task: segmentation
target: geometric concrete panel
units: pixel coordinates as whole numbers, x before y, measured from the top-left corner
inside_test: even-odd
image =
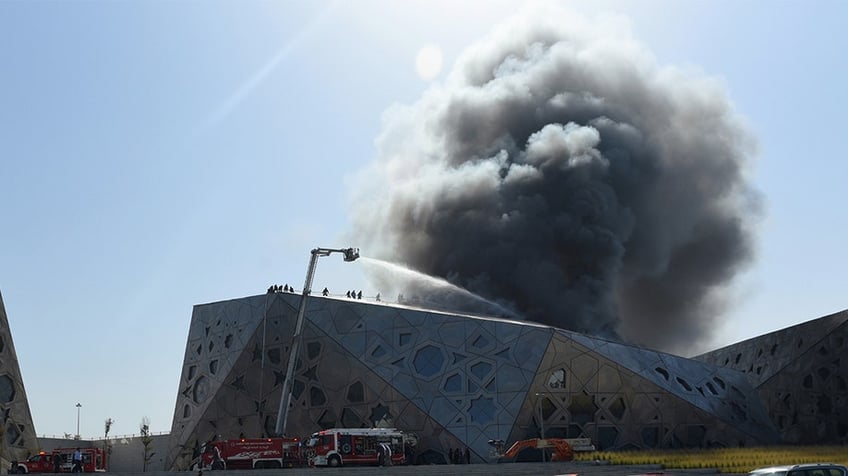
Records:
[[[777,432],[744,374],[734,370],[524,321],[464,315],[377,302],[310,295],[304,317],[303,344],[295,366],[287,429],[289,435],[306,436],[323,428],[391,425],[416,434],[418,442],[413,460],[427,463],[445,461],[451,448],[470,448],[473,462],[491,461],[490,439],[514,440],[538,436],[543,426],[546,436],[587,437],[603,449],[624,448],[751,445],[777,442]],[[180,470],[202,443],[211,438],[269,437],[274,429],[290,351],[294,323],[301,296],[291,293],[269,294],[194,306],[171,434],[171,447],[167,467]],[[812,384],[839,385],[820,371]]]
[[[742,371],[756,388],[759,398],[768,409],[770,419],[778,429],[783,441],[790,444],[848,444],[848,356],[848,310],[837,313],[751,339],[696,357],[698,360]]]
[[[349,334],[329,332],[326,336],[354,354],[361,348],[361,333],[365,334],[367,344],[361,358],[371,370],[390,383],[399,396],[410,401],[452,435],[463,441],[476,456],[484,457],[491,450],[487,440],[506,437],[522,404],[528,383],[532,380],[551,335],[551,328],[543,326],[529,326],[524,323],[365,303],[331,299],[310,300],[308,318],[316,329],[329,329],[328,320],[339,314],[359,316],[360,327]],[[417,451],[433,450],[440,452],[446,450],[424,436]]]
[[[543,429],[546,437],[590,438],[601,449],[620,449],[654,447],[717,446],[734,446],[777,442],[777,433],[767,421],[765,425],[755,425],[750,413],[756,413],[763,419],[766,412],[754,402],[746,402],[743,416],[723,409],[740,403],[724,394],[711,397],[722,404],[714,405],[702,396],[697,388],[685,389],[675,380],[677,375],[698,383],[704,378],[698,375],[710,370],[709,375],[718,375],[751,392],[742,376],[732,380],[727,370],[697,363],[689,368],[674,358],[641,348],[612,343],[598,339],[558,330],[555,334],[508,440],[538,437]],[[658,379],[653,368],[668,369],[670,384],[661,374]],[[633,370],[617,361],[619,357],[638,371]],[[651,362],[651,366],[633,364]]]
[[[35,430],[23,383],[5,308],[1,293],[0,296],[0,455],[10,460],[23,460],[28,456],[31,449],[37,446]]]
[[[758,386],[779,372],[785,367],[801,359],[812,350],[815,352],[817,346],[825,341],[827,337],[848,321],[848,311],[844,311],[783,329],[703,354],[695,359],[730,368],[746,373],[753,384]]]
[[[656,351],[591,337],[568,331],[559,331],[559,334],[582,344],[641,377],[670,394],[679,398],[748,434],[757,441],[772,442],[776,440],[776,434],[766,408],[755,395],[754,389],[742,373],[723,367]]]
[[[521,400],[511,391],[498,392],[496,370],[501,365],[528,382],[533,376],[522,368],[506,348],[533,340],[533,332],[499,332],[511,340],[498,339],[498,326],[486,321],[487,328],[469,327],[468,346],[447,348],[438,338],[439,323],[463,323],[456,316],[370,305],[314,296],[309,298],[303,334],[302,352],[297,364],[288,421],[288,434],[304,436],[331,426],[369,426],[388,423],[420,435],[417,451],[433,450],[444,455],[447,448],[464,446],[468,435],[476,435],[475,457],[489,451],[479,429],[511,424],[513,418],[499,421],[516,412]],[[215,438],[235,438],[243,436],[269,436],[273,432],[291,341],[294,319],[300,296],[288,293],[275,293],[194,307],[173,426],[169,467],[182,468],[202,442]],[[446,369],[451,369],[466,386],[469,378],[476,389],[472,394],[455,395],[441,389]],[[232,338],[224,355],[218,353],[221,338],[231,334],[240,338]],[[214,375],[208,371],[212,361],[220,361]],[[216,325],[230,325],[222,332],[216,331]],[[539,344],[544,347],[549,336],[548,331]],[[202,398],[197,397],[197,388],[202,387]]]

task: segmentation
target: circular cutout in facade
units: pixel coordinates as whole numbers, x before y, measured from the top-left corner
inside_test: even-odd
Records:
[[[208,395],[209,385],[208,380],[205,376],[201,376],[196,381],[193,393],[193,400],[198,404],[202,403],[206,399]]]

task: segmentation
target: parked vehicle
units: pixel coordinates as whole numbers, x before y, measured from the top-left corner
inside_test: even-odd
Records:
[[[76,448],[58,448],[48,452],[43,451],[22,462],[18,462],[14,467],[14,472],[19,474],[38,473],[46,473],[65,472],[74,472],[73,461],[73,454]],[[80,448],[82,455],[82,464],[80,470],[82,472],[106,472],[106,452],[101,448]]]
[[[25,461],[21,462],[13,462],[10,469],[10,473],[24,474],[31,473],[55,472],[54,461],[59,456],[42,451],[38,454],[31,457]]]
[[[326,466],[335,467],[345,465],[401,465],[406,463],[405,453],[408,446],[413,446],[416,440],[412,435],[408,435],[395,428],[334,428],[314,433],[306,444],[310,463],[315,466]]]
[[[299,438],[270,438],[248,439],[240,439],[213,441],[206,443],[201,450],[201,454],[197,469],[224,470],[222,469],[257,469],[302,466],[305,462],[301,457],[301,443]]]
[[[848,476],[848,468],[842,465],[830,463],[819,463],[817,464],[805,464],[782,466],[765,467],[756,469],[748,473],[751,476]]]

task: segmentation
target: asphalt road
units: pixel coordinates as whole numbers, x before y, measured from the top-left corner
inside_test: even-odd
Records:
[[[714,470],[685,471],[681,470],[664,470],[655,465],[637,466],[600,465],[586,462],[550,462],[548,463],[522,463],[418,466],[376,467],[308,468],[253,470],[207,471],[201,476],[363,476],[367,475],[400,476],[458,475],[467,476],[501,475],[508,476],[556,476],[567,475],[590,476],[628,476],[635,475],[680,476],[702,476],[718,473]],[[198,476],[197,472],[141,472],[137,473],[108,473],[113,475],[130,476]]]

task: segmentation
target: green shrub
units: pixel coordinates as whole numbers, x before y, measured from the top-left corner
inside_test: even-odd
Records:
[[[666,469],[705,469],[714,468],[723,473],[746,473],[758,467],[806,463],[827,462],[848,465],[848,452],[844,446],[778,446],[772,447],[730,448],[695,450],[691,449],[674,450],[614,451],[600,451],[575,454],[575,461],[608,461],[612,464],[621,465],[660,465]]]

